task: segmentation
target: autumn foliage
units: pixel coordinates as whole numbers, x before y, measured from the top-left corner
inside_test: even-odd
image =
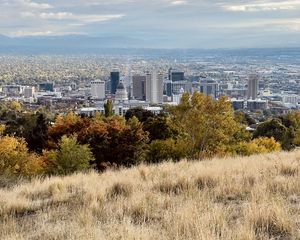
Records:
[[[300,145],[300,114],[296,112],[266,121],[260,124],[254,134],[246,132],[246,124],[252,123],[251,117],[242,113],[235,113],[226,97],[221,97],[216,101],[197,92],[192,95],[184,93],[179,106],[166,107],[161,115],[156,115],[149,111],[139,108],[129,110],[124,117],[112,116],[112,101],[106,102],[106,116],[97,114],[93,117],[79,116],[72,112],[55,116],[51,118],[51,114],[41,110],[36,112],[22,111],[22,106],[13,106],[6,107],[0,104],[0,119],[2,123],[0,131],[0,173],[8,175],[22,175],[29,176],[39,174],[67,174],[92,168],[102,171],[108,168],[128,167],[142,162],[157,163],[167,160],[178,161],[182,159],[197,159],[210,158],[215,156],[246,155],[265,153],[276,151],[292,149]]]
[[[28,150],[27,145],[24,139],[21,139],[13,137],[6,136],[4,137],[0,137],[0,174],[3,175],[14,176],[18,176],[22,175],[25,176],[29,176],[38,174],[42,172],[45,165],[42,158],[35,154],[29,153]]]
[[[100,119],[94,118],[81,118],[72,113],[58,117],[54,125],[49,128],[49,145],[51,148],[55,148],[60,138],[65,135],[69,136],[76,134],[80,144],[87,144],[90,146],[94,156],[97,168],[100,170],[108,166],[119,166],[123,165],[128,166],[135,164],[143,159],[143,152],[146,146],[148,139],[148,134],[143,131],[141,123],[129,121],[127,122],[117,117]]]

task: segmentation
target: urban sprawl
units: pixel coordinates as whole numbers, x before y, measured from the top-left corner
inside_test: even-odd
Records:
[[[113,102],[113,110],[116,115],[124,115],[129,109],[139,107],[151,111],[156,114],[160,113],[166,105],[177,105],[180,101],[182,94],[186,92],[191,93],[198,91],[217,100],[221,96],[227,96],[234,109],[246,112],[256,118],[263,118],[270,115],[280,115],[300,107],[300,71],[299,64],[290,61],[289,57],[255,58],[239,56],[237,57],[220,56],[193,57],[185,59],[167,59],[155,57],[129,57],[71,56],[0,56],[0,77],[1,87],[0,96],[2,101],[17,101],[29,108],[33,109],[45,106],[54,112],[60,113],[72,110],[80,114],[91,116],[98,112],[104,115],[104,105],[110,98]]]

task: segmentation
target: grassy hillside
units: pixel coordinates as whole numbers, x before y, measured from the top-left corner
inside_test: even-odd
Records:
[[[247,158],[214,159],[210,161],[196,162],[165,163],[160,165],[148,166],[141,166],[120,171],[109,171],[100,175],[96,173],[80,174],[64,177],[54,177],[44,180],[36,179],[29,183],[22,183],[14,187],[0,190],[0,240],[9,239],[17,240],[28,239],[132,239],[234,239],[300,239],[300,150],[295,152],[254,156]]]

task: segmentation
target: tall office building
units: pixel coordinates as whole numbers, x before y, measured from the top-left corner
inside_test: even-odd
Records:
[[[165,82],[164,85],[164,89],[165,95],[168,95],[166,96],[171,97],[173,93],[173,85],[171,81],[169,80]]]
[[[163,101],[163,76],[162,74],[158,74],[154,72],[152,73],[147,73],[146,76],[146,101],[156,104],[157,103],[162,103]]]
[[[133,92],[133,96],[135,99],[142,100],[146,100],[146,76],[144,75],[135,75],[133,76],[132,77]]]
[[[213,99],[217,99],[218,95],[218,83],[215,81],[211,79],[205,79],[200,82],[200,92],[205,95],[208,96],[212,97]]]
[[[105,82],[101,80],[95,80],[91,82],[91,95],[93,99],[105,99]]]
[[[111,74],[111,94],[115,94],[117,89],[117,87],[119,83],[120,79],[120,75],[119,71],[112,71]]]
[[[54,92],[54,83],[52,82],[44,82],[46,83],[41,83],[38,85],[39,91],[44,92]]]
[[[249,74],[248,83],[247,98],[250,99],[254,100],[257,99],[259,83],[259,80],[258,75],[254,74],[251,74],[250,76]]]
[[[169,70],[169,80],[173,82],[182,81],[186,80],[185,79],[184,74],[184,72],[179,70],[175,70],[171,68]]]
[[[31,86],[28,86],[24,88],[24,97],[27,98],[32,98],[34,96],[35,88]]]

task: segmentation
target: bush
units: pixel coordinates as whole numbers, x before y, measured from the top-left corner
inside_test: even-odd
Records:
[[[44,163],[41,157],[35,154],[31,154],[28,152],[27,145],[24,139],[6,136],[0,138],[0,174],[11,176],[29,176],[36,175],[43,172],[44,168]]]
[[[268,153],[272,152],[279,151],[281,150],[281,146],[280,143],[276,142],[276,140],[272,137],[270,138],[266,137],[263,137],[252,140],[251,142],[246,142],[240,143],[237,145],[236,145],[234,150],[236,154],[242,155],[245,156],[249,156],[253,154],[257,154]]]
[[[94,161],[93,155],[88,145],[80,145],[77,141],[77,136],[72,136],[68,137],[64,135],[59,143],[59,148],[56,150],[52,150],[46,154],[48,158],[50,163],[49,165],[49,169],[51,173],[60,174],[69,174],[78,171],[87,169],[91,167],[90,163]]]
[[[185,142],[181,140],[168,139],[166,140],[156,140],[151,142],[147,160],[151,163],[157,163],[161,162],[165,160],[171,160],[178,161],[186,157],[187,155],[187,146]]]

